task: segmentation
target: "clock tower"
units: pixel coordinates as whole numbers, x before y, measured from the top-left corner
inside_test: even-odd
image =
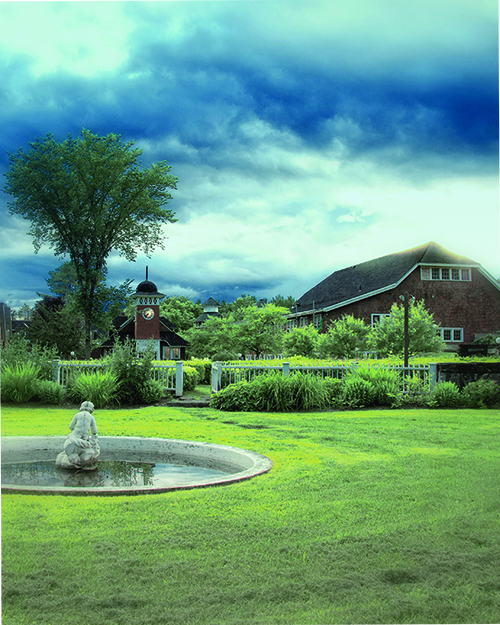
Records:
[[[146,280],[142,282],[138,285],[135,293],[132,297],[136,299],[135,314],[135,336],[137,351],[139,353],[145,350],[149,341],[153,340],[156,354],[156,359],[160,359],[160,311],[159,309],[160,301],[166,296],[158,292],[156,285],[148,280],[148,269],[146,266]]]

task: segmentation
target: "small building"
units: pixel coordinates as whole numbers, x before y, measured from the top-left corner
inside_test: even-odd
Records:
[[[195,319],[194,324],[196,328],[200,328],[208,319],[213,318],[220,318],[221,316],[218,310],[219,306],[219,303],[211,297],[203,303],[204,312]]]
[[[103,353],[112,350],[116,337],[121,341],[125,341],[127,337],[131,340],[135,340],[138,353],[144,352],[149,342],[153,341],[157,360],[185,360],[188,342],[174,331],[178,328],[165,318],[160,316],[160,301],[166,296],[158,292],[157,287],[154,283],[148,280],[146,270],[146,280],[139,284],[133,297],[136,303],[134,318],[119,316],[113,319],[114,328],[102,346]]]
[[[287,329],[304,326],[311,323],[324,332],[329,322],[348,314],[362,319],[369,325],[377,324],[384,316],[389,316],[391,307],[395,303],[400,303],[400,296],[407,292],[417,300],[423,300],[427,310],[432,313],[448,349],[457,351],[461,344],[469,344],[482,335],[490,333],[495,334],[500,330],[500,283],[477,262],[451,252],[434,242],[430,242],[421,246],[368,261],[334,272],[299,298],[287,318]]]

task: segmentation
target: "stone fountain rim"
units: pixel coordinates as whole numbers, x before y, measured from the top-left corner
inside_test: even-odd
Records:
[[[15,485],[2,485],[1,490],[6,493],[81,495],[125,495],[159,493],[223,485],[240,482],[268,472],[274,464],[267,456],[248,450],[236,447],[200,441],[191,441],[176,439],[118,436],[99,436],[99,444],[102,452],[110,451],[121,452],[174,453],[184,456],[193,456],[206,459],[223,461],[234,465],[242,470],[224,476],[177,485],[165,486],[141,486],[132,488],[94,487],[87,488],[56,486],[46,486],[42,487]],[[0,438],[2,452],[60,451],[67,436],[13,436]]]

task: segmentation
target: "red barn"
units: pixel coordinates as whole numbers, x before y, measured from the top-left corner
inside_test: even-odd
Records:
[[[352,315],[372,325],[390,313],[390,308],[406,291],[418,300],[423,300],[425,306],[433,315],[436,323],[440,325],[443,338],[450,349],[458,349],[459,344],[470,343],[479,336],[500,331],[500,284],[478,263],[468,258],[450,252],[433,241],[424,245],[405,251],[388,255],[334,272],[299,298],[288,317],[287,328],[302,326],[312,323],[325,332],[328,322],[346,315]]]

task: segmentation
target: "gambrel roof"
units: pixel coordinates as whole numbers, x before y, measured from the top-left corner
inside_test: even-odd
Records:
[[[424,245],[401,252],[391,254],[336,271],[308,291],[297,300],[298,315],[315,310],[329,311],[397,287],[417,266],[464,267],[478,267],[489,279],[494,280],[491,276],[481,268],[480,264],[468,258],[450,252],[435,242],[429,242]],[[292,310],[295,314],[295,305]]]

